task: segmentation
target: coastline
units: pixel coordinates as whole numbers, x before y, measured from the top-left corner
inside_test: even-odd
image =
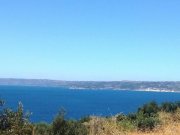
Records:
[[[159,89],[148,89],[150,88],[146,89],[136,89],[132,90],[128,89],[121,89],[107,88],[97,88],[99,89],[95,88],[90,88],[76,87],[71,87],[67,89],[74,90],[105,90],[120,91],[134,91],[149,92],[155,92],[170,93],[180,93],[180,91],[171,90]]]
[[[156,88],[152,88],[136,89],[127,89],[115,88],[111,87],[103,88],[92,88],[82,87],[66,86],[50,85],[27,85],[29,84],[25,85],[24,84],[22,85],[23,84],[20,85],[16,84],[12,85],[4,84],[0,84],[0,86],[4,86],[9,87],[7,86],[12,87],[10,86],[14,87],[13,86],[17,87],[15,86],[20,87],[43,87],[48,88],[46,87],[55,88],[63,88],[71,90],[97,90],[101,91],[105,90],[104,91],[108,90],[115,91],[137,91],[141,92],[139,91],[144,92],[155,92],[170,93],[180,93],[180,91],[176,90],[160,89]]]

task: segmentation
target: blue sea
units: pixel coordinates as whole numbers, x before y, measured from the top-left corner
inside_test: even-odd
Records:
[[[6,106],[10,107],[15,110],[20,100],[23,104],[24,110],[32,112],[32,114],[30,118],[32,122],[51,122],[61,108],[64,108],[66,111],[66,118],[71,119],[78,119],[81,117],[91,115],[106,116],[110,116],[119,113],[125,113],[125,114],[136,111],[138,107],[139,107],[145,103],[152,101],[155,101],[159,103],[167,101],[180,101],[180,93],[173,93],[151,92],[133,91],[101,90],[83,90],[69,89],[57,87],[43,87],[21,86],[0,86],[0,98],[6,100]]]

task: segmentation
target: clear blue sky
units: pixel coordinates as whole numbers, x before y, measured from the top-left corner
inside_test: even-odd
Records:
[[[159,81],[170,80],[180,80],[180,0],[0,0],[0,78],[41,78],[67,80],[106,80],[149,80]]]

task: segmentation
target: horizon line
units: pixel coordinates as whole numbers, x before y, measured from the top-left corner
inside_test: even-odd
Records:
[[[150,80],[152,81],[148,80],[105,80],[107,81],[103,80],[66,80],[56,79],[52,79],[48,78],[50,79],[46,78],[17,78],[11,77],[13,78],[9,77],[6,78],[6,77],[1,78],[0,76],[0,79],[5,79],[20,80],[42,80],[53,81],[57,81],[72,82],[180,82],[180,81],[174,81],[170,80],[172,81],[168,80],[164,81],[160,80],[156,81]]]

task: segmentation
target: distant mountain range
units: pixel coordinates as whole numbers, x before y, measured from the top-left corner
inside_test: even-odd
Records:
[[[21,86],[30,86],[55,87],[63,87],[71,89],[92,89],[107,90],[111,89],[112,90],[126,90],[153,91],[175,92],[180,92],[180,81],[158,81],[160,82],[152,81],[66,81],[56,80],[38,79],[22,79],[0,78],[0,85],[8,85],[12,86],[16,85]]]

